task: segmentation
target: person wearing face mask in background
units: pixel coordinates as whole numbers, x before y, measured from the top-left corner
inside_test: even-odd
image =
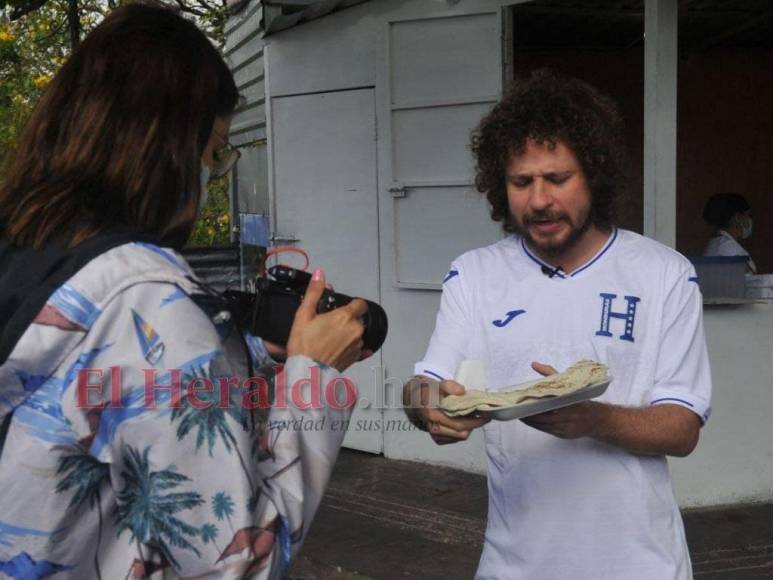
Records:
[[[338,454],[352,408],[326,396],[307,408],[294,401],[313,398],[313,385],[337,385],[342,371],[361,358],[364,304],[360,299],[329,313],[318,315],[315,307],[326,285],[318,268],[298,309],[286,348],[286,364],[274,386],[276,403],[267,409],[270,398],[252,369],[273,363],[261,338],[240,333],[226,309],[206,310],[208,293],[179,253],[193,229],[210,177],[224,173],[235,158],[227,143],[230,121],[239,99],[233,77],[217,50],[193,23],[159,4],[132,3],[113,10],[82,42],[49,85],[26,127],[17,152],[0,185],[0,525],[0,571],[16,578],[155,578],[162,577],[283,578],[310,527]],[[314,430],[295,428],[312,423]]]
[[[745,240],[752,236],[753,224],[750,205],[742,195],[735,193],[719,193],[711,196],[706,202],[703,212],[703,219],[711,226],[715,228],[715,234],[708,243],[704,251],[704,256],[747,256],[747,271],[753,274],[757,272],[756,266],[750,255],[738,241]]]

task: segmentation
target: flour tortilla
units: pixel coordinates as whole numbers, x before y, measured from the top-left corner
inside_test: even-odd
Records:
[[[468,390],[463,396],[451,395],[441,400],[440,409],[450,416],[467,415],[479,410],[487,410],[518,405],[530,400],[567,395],[583,388],[603,381],[608,378],[608,370],[605,365],[589,360],[581,360],[571,366],[564,372],[550,376],[525,389],[506,391],[496,391]]]

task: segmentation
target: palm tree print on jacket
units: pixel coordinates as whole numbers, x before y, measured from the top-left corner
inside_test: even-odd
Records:
[[[98,580],[102,578],[99,562],[99,555],[103,530],[103,519],[100,489],[105,485],[109,485],[110,479],[109,466],[101,462],[78,447],[63,447],[65,453],[60,457],[56,474],[61,477],[55,489],[59,493],[73,490],[75,491],[68,505],[68,511],[75,511],[87,503],[90,510],[97,509],[98,517],[98,530],[97,541],[94,558],[95,573]]]
[[[181,404],[173,409],[170,420],[174,423],[179,421],[176,432],[178,440],[182,440],[192,432],[196,430],[196,450],[200,449],[206,440],[209,457],[212,457],[216,442],[220,440],[228,453],[235,451],[240,461],[242,468],[249,483],[253,499],[257,494],[251,471],[246,464],[228,420],[229,416],[243,430],[247,429],[248,416],[244,408],[230,396],[230,392],[223,393],[223,384],[203,368],[193,368],[192,372],[184,373],[182,384],[188,386],[194,379],[199,379],[195,396],[198,402],[194,405],[191,399],[191,389],[186,388],[181,400]],[[206,390],[202,389],[204,380],[213,387]],[[224,401],[220,398],[228,396]]]
[[[201,531],[201,538],[203,543],[207,544],[211,542],[214,545],[218,552],[222,552],[216,541],[216,539],[219,534],[219,530],[215,524],[211,523],[207,523],[202,526]]]
[[[123,453],[124,470],[120,473],[125,486],[116,493],[118,503],[116,511],[119,537],[125,530],[131,531],[132,539],[136,540],[141,562],[150,561],[143,555],[142,544],[150,544],[160,553],[162,557],[176,567],[178,563],[170,550],[170,546],[192,551],[199,557],[201,552],[186,538],[200,536],[200,529],[183,521],[174,514],[200,506],[204,501],[197,492],[170,492],[181,484],[192,480],[170,466],[160,471],[151,471],[148,457],[151,447],[147,446],[143,451],[127,446]]]
[[[233,534],[234,530],[233,525],[230,517],[234,514],[234,502],[230,495],[224,491],[220,491],[212,497],[212,511],[219,522],[226,518]]]

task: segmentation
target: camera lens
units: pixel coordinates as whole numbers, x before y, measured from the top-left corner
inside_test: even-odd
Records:
[[[386,338],[388,331],[388,321],[386,313],[380,305],[371,301],[365,300],[368,309],[363,318],[365,329],[363,335],[364,348],[376,352],[383,344]]]

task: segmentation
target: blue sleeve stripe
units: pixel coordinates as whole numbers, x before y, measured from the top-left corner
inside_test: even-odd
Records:
[[[433,372],[426,369],[425,368],[423,372],[441,381],[445,380],[443,377]]]
[[[677,398],[673,397],[665,397],[653,401],[649,404],[652,405],[663,402],[672,401],[678,402],[686,405],[694,409],[694,405],[689,402],[682,399]]]
[[[450,270],[446,276],[443,281],[443,285],[444,284],[453,278],[460,275],[458,270]]]
[[[652,401],[650,404],[651,406],[662,402],[675,402],[683,404],[689,407],[694,410],[694,405],[691,403],[682,399],[674,397],[665,397]],[[698,415],[698,417],[702,428],[707,421],[711,413],[711,409],[708,409],[703,416]]]

